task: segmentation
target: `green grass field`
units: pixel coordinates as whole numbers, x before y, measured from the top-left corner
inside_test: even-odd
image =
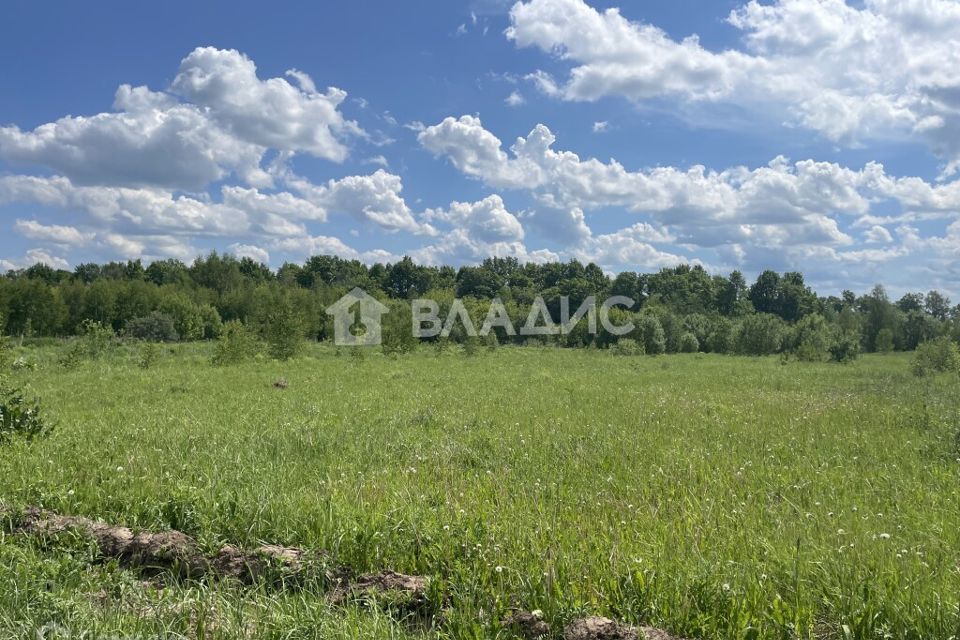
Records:
[[[332,607],[318,591],[242,587],[224,581],[178,581],[157,589],[114,562],[98,562],[82,539],[51,546],[19,534],[0,534],[0,638],[33,638],[43,625],[59,625],[46,638],[512,638],[497,622],[511,608],[540,609],[556,631],[579,614],[598,614],[663,628],[689,638],[960,638],[960,463],[955,436],[960,426],[960,386],[955,377],[915,378],[906,355],[868,356],[848,366],[706,355],[620,357],[601,351],[525,347],[483,350],[474,357],[428,349],[393,359],[371,353],[362,359],[317,346],[291,363],[263,360],[221,369],[209,364],[210,345],[175,345],[153,369],[139,369],[132,346],[68,371],[55,364],[62,345],[50,344],[23,350],[39,367],[11,374],[34,390],[58,428],[47,438],[0,445],[0,499],[14,507],[33,505],[147,529],[180,528],[213,550],[225,542],[249,546],[264,541],[324,550],[360,571],[389,569],[430,576],[443,594],[436,617],[414,625],[371,607]],[[285,390],[272,385],[281,376],[290,383]]]

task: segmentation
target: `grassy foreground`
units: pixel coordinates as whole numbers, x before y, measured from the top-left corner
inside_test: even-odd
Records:
[[[910,374],[907,355],[868,356],[849,366],[703,355],[620,357],[601,351],[506,347],[474,356],[426,350],[392,359],[373,353],[362,359],[315,345],[308,355],[287,363],[264,360],[222,369],[211,366],[208,345],[177,345],[152,369],[139,369],[132,348],[68,371],[57,366],[58,345],[25,351],[40,366],[13,374],[38,394],[58,427],[48,439],[0,445],[0,499],[16,507],[29,504],[148,529],[178,528],[214,548],[226,541],[250,546],[262,541],[322,549],[361,571],[387,568],[431,576],[448,596],[432,625],[411,626],[372,609],[330,607],[319,593],[246,589],[225,583],[183,582],[157,590],[114,563],[96,563],[83,540],[51,549],[29,539],[0,533],[0,638],[28,638],[48,624],[46,637],[329,638],[510,638],[497,624],[508,608],[540,609],[556,629],[584,612],[651,624],[691,638],[960,638],[960,458],[954,438],[960,426],[960,387],[955,378],[918,379]],[[285,390],[271,384],[281,376],[290,383]]]

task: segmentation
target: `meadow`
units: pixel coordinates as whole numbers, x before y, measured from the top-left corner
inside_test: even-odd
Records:
[[[11,380],[34,391],[56,428],[48,437],[0,444],[0,500],[13,510],[30,505],[150,530],[178,528],[213,550],[225,542],[248,546],[269,542],[325,551],[359,571],[389,569],[432,578],[435,615],[410,621],[377,604],[333,606],[317,588],[279,589],[212,580],[149,581],[112,561],[101,561],[83,538],[49,543],[16,533],[0,532],[0,638],[92,638],[514,638],[499,622],[511,609],[540,610],[558,639],[565,622],[590,613],[655,626],[687,638],[960,638],[960,388],[956,376],[914,377],[906,354],[868,355],[848,365],[700,354],[620,357],[604,350],[521,347],[482,348],[474,355],[425,348],[393,358],[372,351],[363,356],[316,344],[291,362],[257,359],[235,366],[213,367],[210,344],[194,343],[165,347],[153,367],[139,368],[136,346],[125,345],[70,369],[57,365],[61,342],[19,347],[19,355],[37,366],[12,372]]]

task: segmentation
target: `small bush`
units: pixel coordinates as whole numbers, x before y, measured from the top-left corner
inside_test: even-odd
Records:
[[[894,340],[894,334],[892,330],[888,328],[883,328],[877,334],[875,340],[875,351],[882,353],[887,353],[893,351],[895,347]]]
[[[760,356],[768,355],[778,352],[782,346],[784,334],[784,323],[779,317],[764,313],[757,313],[744,318],[739,328],[736,339],[736,352],[743,355]]]
[[[8,338],[4,335],[0,335],[0,371],[4,371],[11,365],[12,355],[13,351]],[[0,322],[2,322],[2,317],[0,317]]]
[[[390,312],[382,318],[381,335],[381,346],[383,353],[388,355],[412,352],[418,344],[418,338],[414,336],[411,330],[411,308],[408,303],[401,301],[389,301]]]
[[[732,351],[735,343],[734,328],[733,324],[725,318],[721,318],[716,323],[707,339],[707,347],[710,352],[717,353],[728,353]]]
[[[21,356],[13,360],[9,367],[14,371],[29,370],[36,370],[38,366],[36,362]]]
[[[472,357],[476,355],[480,346],[480,339],[476,336],[465,336],[462,346],[464,355]]]
[[[177,342],[180,337],[177,331],[173,317],[160,311],[154,311],[147,315],[132,319],[126,323],[125,332],[129,337],[150,342]]]
[[[212,358],[212,363],[219,366],[236,364],[255,356],[257,349],[257,341],[254,335],[240,322],[235,319],[224,324],[219,338],[214,348],[214,354]]]
[[[660,322],[656,316],[649,314],[640,315],[637,325],[636,331],[643,343],[645,353],[653,355],[661,354],[665,352],[667,346],[666,335]]]
[[[642,344],[631,338],[621,338],[609,348],[614,355],[625,356],[644,355],[645,350]]]
[[[93,359],[98,359],[110,347],[111,343],[115,336],[113,329],[97,321],[86,319],[80,325],[79,332],[83,339],[83,344],[86,356]]]
[[[860,337],[858,332],[854,330],[847,330],[838,332],[829,346],[830,360],[838,363],[845,364],[854,361],[859,357],[861,349]]]
[[[23,390],[9,386],[4,382],[0,382],[0,444],[17,435],[24,436],[28,439],[49,434],[52,429],[51,425],[43,417],[38,400],[28,400]]]
[[[686,353],[695,353],[699,351],[700,344],[694,333],[687,332],[681,335],[679,347],[681,352]]]
[[[58,364],[65,369],[74,369],[78,367],[85,358],[86,348],[84,344],[78,340],[71,340],[66,350],[62,352],[58,358]]]
[[[138,366],[142,369],[147,369],[151,368],[159,361],[161,353],[160,346],[154,342],[147,342],[142,344],[139,350],[139,355]]]
[[[801,361],[814,362],[826,360],[830,355],[830,348],[834,341],[834,329],[821,314],[809,314],[796,323],[793,329],[792,355]]]
[[[917,349],[911,365],[913,373],[918,376],[923,376],[938,373],[960,373],[960,350],[957,345],[947,337],[941,337],[921,344]]]
[[[262,336],[267,344],[267,351],[271,358],[284,361],[294,357],[300,352],[304,345],[304,326],[300,316],[293,307],[290,301],[284,298],[278,298],[273,304],[263,310],[260,320]]]

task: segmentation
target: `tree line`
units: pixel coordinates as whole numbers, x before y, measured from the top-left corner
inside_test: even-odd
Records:
[[[939,336],[960,340],[960,308],[938,291],[909,293],[893,301],[880,284],[861,296],[846,290],[839,296],[819,296],[805,283],[802,273],[765,271],[751,284],[736,270],[727,276],[711,275],[700,266],[682,265],[652,273],[622,272],[611,278],[599,266],[576,261],[533,264],[510,258],[488,258],[475,267],[424,266],[405,258],[394,263],[370,265],[333,256],[313,256],[302,264],[286,263],[276,270],[250,259],[212,252],[187,264],[170,258],[143,265],[141,261],[79,264],[72,272],[38,264],[0,276],[0,329],[12,336],[70,336],[85,333],[93,323],[123,335],[157,341],[214,339],[220,337],[226,324],[242,326],[259,335],[283,332],[291,339],[330,340],[333,322],[324,309],[355,286],[387,302],[397,313],[388,314],[383,336],[389,348],[409,348],[409,299],[436,299],[444,315],[455,298],[463,299],[477,327],[482,322],[489,300],[500,298],[516,325],[521,325],[534,298],[542,296],[555,320],[559,318],[560,299],[566,296],[574,309],[587,297],[626,296],[636,301],[634,309],[614,309],[619,322],[634,321],[635,331],[621,337],[581,330],[550,338],[567,346],[611,347],[653,353],[702,351],[759,355],[786,352],[808,359],[850,359],[861,351],[911,350]],[[502,344],[528,340],[500,332],[490,339]],[[447,339],[467,343],[472,338],[455,330]]]

